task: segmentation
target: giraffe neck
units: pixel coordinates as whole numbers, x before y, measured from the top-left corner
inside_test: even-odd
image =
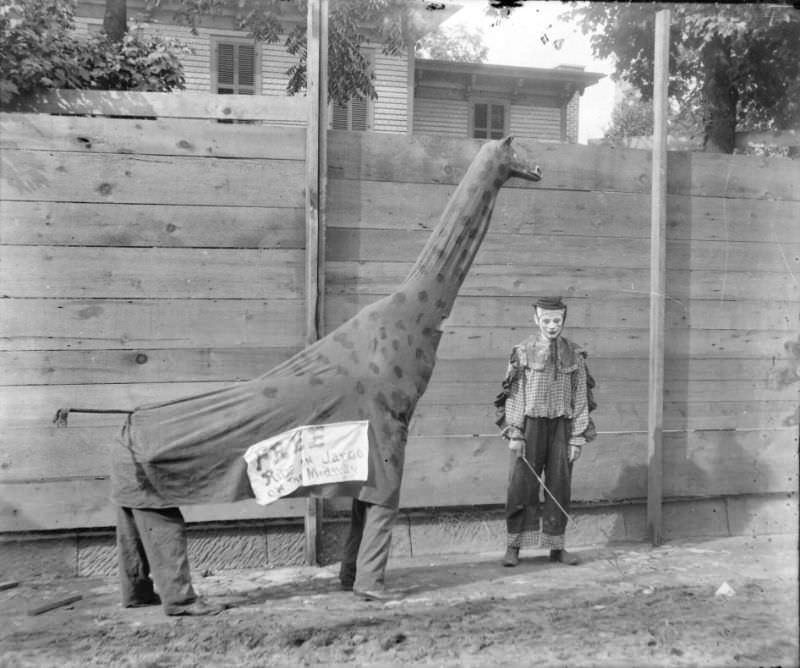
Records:
[[[508,173],[501,174],[502,166],[494,160],[494,156],[481,151],[475,158],[450,199],[438,223],[405,281],[401,289],[426,290],[432,298],[431,303],[437,306],[437,315],[444,319],[449,315],[455,299],[488,229],[498,192]]]

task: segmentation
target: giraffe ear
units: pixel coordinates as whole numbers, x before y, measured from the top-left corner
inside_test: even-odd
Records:
[[[504,139],[502,143],[503,143],[504,146],[510,146],[510,145],[514,138],[514,137],[510,135]]]

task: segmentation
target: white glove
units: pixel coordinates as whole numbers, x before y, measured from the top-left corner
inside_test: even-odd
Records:
[[[512,438],[509,442],[509,448],[515,453],[517,457],[522,457],[524,450],[525,440],[521,438]]]

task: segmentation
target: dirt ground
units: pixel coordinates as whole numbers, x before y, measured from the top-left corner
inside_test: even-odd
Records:
[[[196,574],[197,589],[211,601],[231,603],[234,607],[213,618],[166,618],[159,608],[120,609],[114,577],[26,582],[0,593],[0,666],[102,666],[154,668],[201,666],[438,666],[444,667],[545,666],[782,666],[798,666],[798,556],[796,535],[672,542],[656,549],[646,544],[624,544],[577,550],[584,562],[576,567],[551,564],[543,551],[524,554],[519,568],[501,568],[498,554],[456,555],[391,560],[387,584],[404,591],[404,599],[388,603],[366,602],[338,589],[335,567],[307,567]],[[32,617],[30,609],[75,594],[83,595],[76,603]]]

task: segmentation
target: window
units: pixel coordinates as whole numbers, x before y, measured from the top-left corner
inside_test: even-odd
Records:
[[[214,71],[216,75],[215,89],[217,94],[235,94],[252,95],[256,94],[257,68],[256,58],[257,50],[253,43],[243,42],[219,41],[215,44],[216,64]]]
[[[506,104],[482,102],[473,104],[473,129],[472,138],[495,139],[502,138],[506,133]]]
[[[338,130],[366,131],[369,127],[369,105],[367,99],[363,98],[353,98],[345,105],[334,103],[332,110],[332,128]]]

